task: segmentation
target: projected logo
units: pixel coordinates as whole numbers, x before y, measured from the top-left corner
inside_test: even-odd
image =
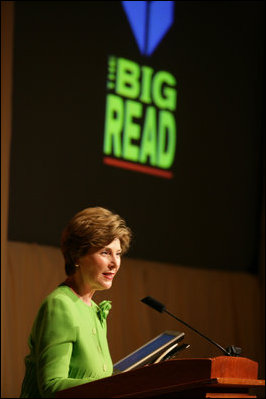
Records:
[[[103,149],[104,155],[103,162],[108,165],[136,171],[166,178],[172,178],[174,173],[170,170],[174,161],[176,149],[176,124],[175,115],[177,99],[176,80],[172,74],[164,70],[157,70],[148,65],[143,65],[124,57],[110,56],[108,62],[107,91]],[[142,54],[150,56],[162,39],[173,22],[173,2],[148,1],[123,1],[123,6],[140,50]]]
[[[163,38],[173,23],[174,15],[174,1],[121,1],[126,14],[140,51],[144,55],[150,56]]]

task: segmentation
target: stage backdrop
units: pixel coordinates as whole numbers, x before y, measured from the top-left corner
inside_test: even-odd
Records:
[[[261,162],[264,29],[263,2],[170,2],[123,2],[119,1],[95,2],[31,2],[19,1],[15,8],[13,120],[10,185],[9,240],[59,246],[61,230],[72,215],[85,207],[98,205],[110,208],[123,216],[132,228],[134,236],[130,257],[150,260],[179,263],[191,266],[256,272],[261,204]]]

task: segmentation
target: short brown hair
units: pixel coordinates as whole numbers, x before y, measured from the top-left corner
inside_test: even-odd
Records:
[[[101,248],[109,244],[117,237],[120,241],[121,247],[123,255],[128,250],[132,235],[131,230],[126,225],[125,221],[118,215],[105,208],[99,207],[90,207],[78,212],[69,222],[62,233],[61,244],[61,248],[65,261],[65,270],[67,275],[73,275],[76,269],[75,264],[78,259],[86,254],[90,248]]]

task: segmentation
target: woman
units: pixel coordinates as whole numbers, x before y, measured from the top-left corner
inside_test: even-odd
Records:
[[[30,354],[25,358],[26,372],[23,382],[20,398],[55,397],[55,392],[112,375],[113,367],[109,351],[107,340],[106,318],[111,307],[110,301],[103,301],[99,306],[91,299],[96,291],[110,288],[121,263],[121,255],[125,253],[129,247],[131,236],[131,232],[121,217],[104,208],[98,207],[85,209],[74,216],[63,231],[61,243],[61,248],[65,261],[66,280],[53,291],[43,302],[36,317],[29,339]]]

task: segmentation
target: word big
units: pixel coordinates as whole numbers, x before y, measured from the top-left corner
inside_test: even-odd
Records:
[[[173,165],[176,147],[176,123],[174,115],[177,93],[175,88],[176,82],[174,76],[165,71],[156,71],[148,66],[141,66],[134,62],[123,58],[109,57],[109,72],[107,86],[111,92],[107,93],[104,139],[104,154],[131,161],[167,169]]]

